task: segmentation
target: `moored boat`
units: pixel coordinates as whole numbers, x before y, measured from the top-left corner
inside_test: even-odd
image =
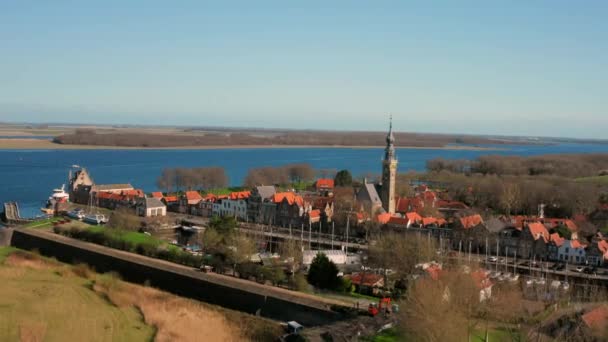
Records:
[[[102,214],[91,214],[84,216],[83,221],[90,224],[99,225],[107,223],[107,218]]]
[[[77,209],[70,211],[67,213],[68,217],[73,218],[71,219],[83,220],[85,217],[86,216],[84,211],[82,209],[78,208]]]

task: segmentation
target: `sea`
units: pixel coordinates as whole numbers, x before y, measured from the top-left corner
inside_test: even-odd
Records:
[[[40,214],[40,210],[54,189],[68,183],[68,171],[72,165],[79,165],[88,169],[96,183],[129,183],[148,192],[157,190],[156,182],[163,168],[218,166],[225,168],[231,185],[236,186],[241,185],[249,169],[264,166],[277,166],[293,163],[308,163],[316,169],[348,169],[356,177],[380,173],[383,150],[379,148],[268,148],[246,149],[242,148],[197,150],[189,149],[103,150],[0,150],[0,203],[14,201],[18,202],[22,217],[33,217]],[[457,159],[473,159],[483,155],[511,155],[528,156],[545,154],[580,153],[608,153],[608,144],[559,143],[548,145],[484,145],[480,147],[496,148],[491,150],[443,149],[418,149],[402,148],[397,150],[399,172],[406,172],[410,170],[421,171],[425,170],[427,161],[434,158]]]

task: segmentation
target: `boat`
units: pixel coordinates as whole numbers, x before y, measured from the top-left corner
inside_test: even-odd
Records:
[[[77,209],[70,211],[67,214],[67,216],[73,219],[82,220],[83,220],[86,215],[85,214],[84,210],[77,208]]]
[[[61,202],[66,201],[69,199],[69,194],[65,192],[65,184],[64,184],[60,187],[62,188],[53,189],[53,194],[49,197],[49,201],[54,200],[57,202]]]
[[[84,216],[83,221],[90,224],[99,225],[107,223],[107,218],[102,214],[90,214]]]
[[[520,276],[518,275],[520,274],[514,274],[511,278],[510,276],[510,281],[513,282],[514,282],[518,281]]]

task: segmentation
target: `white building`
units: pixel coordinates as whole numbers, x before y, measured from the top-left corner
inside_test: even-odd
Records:
[[[563,244],[558,248],[558,260],[576,264],[585,263],[586,261],[586,250],[585,252],[586,245],[581,244],[578,240],[565,240]]]
[[[315,257],[320,253],[325,254],[328,258],[332,262],[337,265],[361,265],[361,259],[359,254],[348,254],[348,256],[344,250],[304,250],[303,253],[303,260],[302,264],[307,267],[309,267]]]
[[[139,216],[148,217],[162,216],[166,216],[166,206],[157,198],[144,198],[138,202],[136,207],[136,211]]]

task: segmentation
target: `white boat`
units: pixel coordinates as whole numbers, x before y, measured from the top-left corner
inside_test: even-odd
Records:
[[[49,198],[49,200],[54,200],[58,201],[65,200],[69,199],[69,194],[64,191],[65,185],[64,183],[61,187],[62,188],[53,189],[53,193]]]
[[[81,209],[77,209],[70,211],[67,213],[68,217],[79,220],[83,220],[85,217],[86,216],[83,210]]]
[[[107,223],[107,218],[102,214],[90,214],[85,216],[84,215],[83,221],[87,223],[92,224],[98,225]]]

